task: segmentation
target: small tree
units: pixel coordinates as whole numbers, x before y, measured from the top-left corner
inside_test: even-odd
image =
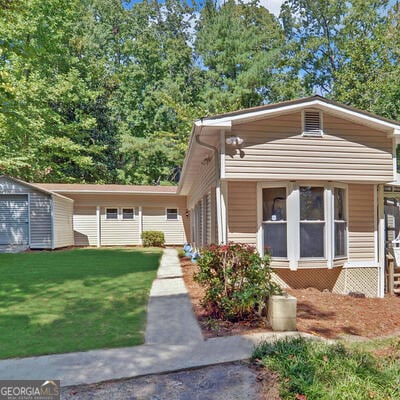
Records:
[[[261,257],[254,246],[238,243],[230,243],[226,245],[217,245],[213,244],[201,250],[201,255],[198,260],[200,270],[193,278],[206,289],[206,293],[202,301],[202,305],[213,317],[225,319],[232,321],[250,318],[255,315],[260,316],[265,312],[269,295],[281,293],[281,289],[272,279],[272,270],[270,266],[270,255]]]

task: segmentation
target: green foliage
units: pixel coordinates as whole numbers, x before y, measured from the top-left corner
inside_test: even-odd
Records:
[[[230,243],[226,245],[211,245],[202,249],[198,262],[200,270],[193,278],[204,287],[206,293],[202,303],[211,316],[232,321],[250,318],[255,315],[260,316],[265,312],[269,296],[280,293],[280,289],[272,280],[272,270],[269,266],[270,259],[268,255],[261,257],[253,246],[237,243]]]
[[[330,400],[343,399],[362,400],[371,398],[378,399],[398,399],[400,395],[400,381],[399,377],[400,367],[398,360],[390,358],[378,360],[370,353],[347,348],[342,344],[329,344],[301,338],[290,338],[270,343],[265,342],[257,347],[252,356],[252,360],[271,370],[278,372],[281,383],[281,395],[283,399],[305,398],[309,400]]]
[[[256,0],[248,2],[230,0],[222,3],[210,0],[201,5],[178,0],[127,2],[108,0],[0,0],[0,172],[32,181],[151,184],[161,182],[177,183],[193,120],[208,115],[317,93],[321,93],[342,102],[395,119],[400,119],[400,38],[398,2],[371,0],[331,1],[285,0],[279,20]]]
[[[202,95],[210,113],[215,113],[256,106],[264,103],[288,98],[289,85],[284,85],[281,80],[282,76],[277,73],[277,61],[280,57],[280,51],[284,41],[283,31],[278,21],[265,7],[261,6],[258,1],[244,2],[237,2],[229,0],[219,6],[214,1],[206,1],[198,23],[195,45],[197,54],[206,68],[204,72],[206,84]]]
[[[141,236],[143,242],[143,246],[148,247],[163,247],[165,244],[165,240],[164,233],[161,231],[143,231],[141,235]]]
[[[46,251],[14,254],[0,254],[0,323],[2,327],[0,331],[0,358],[22,357],[106,348],[114,348],[143,344],[146,321],[146,312],[150,287],[156,275],[162,251],[155,249],[125,249],[80,249],[56,251],[50,252]]]

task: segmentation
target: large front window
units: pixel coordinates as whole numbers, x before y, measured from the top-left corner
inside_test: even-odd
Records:
[[[288,260],[290,268],[296,269],[300,260],[314,259],[325,260],[328,266],[332,267],[334,258],[347,257],[347,228],[346,205],[346,191],[345,186],[328,183],[314,184],[298,184],[296,181],[271,187],[261,186],[262,192],[262,206],[259,210],[262,224],[260,243],[264,248],[268,248],[273,258],[284,258]]]
[[[307,186],[305,187],[300,187],[300,258],[307,258],[311,257],[324,258],[324,247],[325,237],[324,232],[325,228],[324,205],[324,187],[315,187]]]
[[[286,188],[273,188],[263,189],[263,212],[264,248],[268,248],[273,257],[287,257],[287,244],[286,201]]]

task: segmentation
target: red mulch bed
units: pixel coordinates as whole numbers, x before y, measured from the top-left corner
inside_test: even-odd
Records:
[[[387,296],[383,299],[369,298],[356,298],[344,295],[338,295],[310,288],[306,289],[291,289],[287,291],[297,298],[297,330],[328,338],[337,338],[345,336],[356,336],[370,338],[400,334],[400,296]],[[248,322],[232,323],[225,321],[212,320],[200,304],[204,291],[193,279],[193,275],[197,268],[197,264],[192,264],[189,258],[182,258],[181,263],[184,276],[184,280],[189,292],[194,312],[197,317],[205,337],[211,337],[271,331],[270,327],[266,325],[265,321],[256,320]]]
[[[193,280],[193,275],[197,270],[198,266],[190,261],[190,258],[181,258],[181,264],[183,272],[183,277],[191,299],[193,310],[197,318],[203,334],[205,338],[251,333],[260,332],[272,332],[271,328],[266,323],[266,321],[256,319],[252,321],[237,322],[233,323],[228,321],[217,320],[210,318],[206,310],[201,306],[200,302],[204,295],[204,291],[202,287]]]

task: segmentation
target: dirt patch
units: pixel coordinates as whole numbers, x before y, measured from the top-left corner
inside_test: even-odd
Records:
[[[183,278],[189,293],[192,304],[193,311],[196,316],[205,338],[243,334],[247,333],[266,332],[272,332],[272,330],[265,320],[255,319],[250,321],[236,322],[223,321],[212,319],[207,312],[201,305],[201,300],[204,296],[204,290],[198,283],[193,280],[194,273],[198,271],[198,265],[192,263],[189,258],[181,258],[181,265],[183,273]]]
[[[328,292],[322,292],[313,288],[307,289],[291,289],[287,291],[297,298],[297,325],[298,331],[309,333],[327,338],[354,337],[372,338],[400,334],[400,296],[388,296],[382,299],[374,298],[357,298],[344,295],[339,295]],[[197,264],[192,264],[189,258],[182,258],[181,262],[185,283],[188,288],[194,312],[199,322],[205,337],[210,337],[241,334],[255,332],[265,332],[272,331],[265,321],[255,320],[256,321],[234,323],[212,320],[200,304],[204,291],[193,279],[193,275],[197,270]]]
[[[268,373],[250,366],[243,362],[235,362],[173,373],[146,376],[96,384],[66,387],[61,389],[61,399],[98,400],[121,400],[125,399],[156,400],[193,400],[197,399],[222,400],[246,399],[251,400],[279,400],[277,380],[268,379]],[[266,384],[271,397],[265,397],[262,392]],[[271,386],[275,384],[275,389]]]

